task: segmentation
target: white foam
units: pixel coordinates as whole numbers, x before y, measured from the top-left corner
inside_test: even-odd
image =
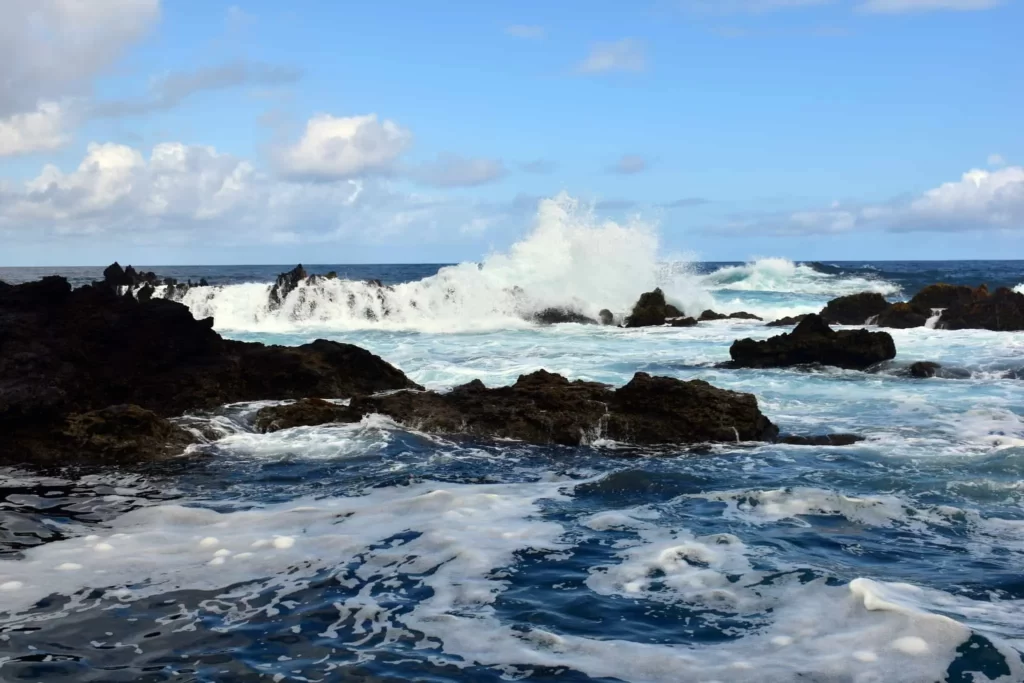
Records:
[[[834,275],[820,272],[807,265],[799,264],[784,258],[762,258],[740,266],[724,267],[703,277],[701,282],[710,289],[765,292],[779,292],[828,296],[833,297],[864,292],[875,292],[885,295],[897,294],[900,290],[898,286],[884,280],[852,274]]]

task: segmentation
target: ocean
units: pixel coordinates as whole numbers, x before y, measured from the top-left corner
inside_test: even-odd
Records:
[[[621,386],[639,370],[754,393],[765,413],[787,433],[855,432],[867,440],[845,448],[736,443],[673,451],[630,447],[599,438],[579,448],[455,440],[426,435],[371,415],[358,424],[255,433],[251,419],[262,403],[237,404],[180,420],[218,437],[178,459],[129,471],[102,470],[79,476],[0,469],[0,680],[65,681],[721,681],[908,682],[1024,681],[1024,334],[930,329],[891,330],[899,353],[893,364],[876,372],[721,369],[733,339],[781,333],[756,321],[722,320],[688,328],[627,329],[572,324],[538,326],[528,318],[546,306],[566,306],[595,317],[602,307],[624,315],[640,293],[658,285],[689,314],[745,310],[768,319],[818,310],[834,296],[870,290],[898,300],[935,281],[1022,287],[1024,262],[832,262],[809,265],[774,258],[739,264],[664,262],[644,235],[552,228],[476,265],[307,265],[308,272],[336,271],[340,278],[297,289],[275,312],[267,309],[268,282],[291,266],[146,266],[162,275],[211,283],[188,291],[183,302],[230,338],[290,345],[324,337],[367,347],[433,390],[477,379],[500,386],[538,368]],[[0,269],[0,280],[15,282],[57,272],[80,284],[98,278],[102,268]],[[922,359],[960,370],[960,379],[910,379],[900,369]]]

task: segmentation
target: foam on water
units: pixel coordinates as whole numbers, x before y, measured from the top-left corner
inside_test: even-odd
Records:
[[[854,274],[835,275],[821,272],[808,265],[798,264],[784,258],[762,258],[744,265],[724,267],[704,277],[702,281],[709,289],[807,294],[835,297],[867,291],[888,295],[898,294],[901,290],[897,285],[880,279]]]

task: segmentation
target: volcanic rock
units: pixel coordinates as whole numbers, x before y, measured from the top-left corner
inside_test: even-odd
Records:
[[[867,324],[869,319],[880,314],[891,305],[881,294],[864,292],[857,294],[845,296],[830,300],[820,314],[827,323],[846,325],[862,325]]]
[[[728,319],[757,320],[760,321],[764,319],[748,312],[741,311],[728,314],[724,314],[718,313],[710,309],[701,313],[698,321],[710,321]]]
[[[875,320],[875,324],[880,327],[900,329],[923,327],[930,316],[908,303],[899,302],[890,306],[880,313]]]
[[[940,364],[928,361],[920,361],[912,364],[909,368],[909,373],[912,377],[919,378],[930,378],[935,376],[938,370],[942,368]]]
[[[786,435],[778,438],[777,442],[790,445],[811,446],[845,446],[864,441],[864,437],[856,434],[840,433],[830,434],[808,436],[790,435]]]
[[[691,317],[678,317],[674,318],[667,318],[666,323],[672,327],[692,327],[698,325],[698,321]]]
[[[531,318],[536,322],[542,324],[577,323],[580,324],[597,324],[597,321],[571,309],[552,307],[543,310],[534,314]]]
[[[391,389],[417,387],[401,371],[360,347],[322,340],[296,347],[282,347],[226,340],[213,331],[213,319],[196,320],[185,305],[159,298],[143,302],[117,294],[107,287],[84,287],[73,291],[64,277],[48,277],[36,282],[0,289],[0,460],[29,462],[47,442],[58,448],[65,437],[56,438],[72,415],[88,413],[128,403],[163,417],[177,416],[187,411],[210,409],[226,403],[246,400],[302,398],[311,395],[343,397]]]
[[[275,308],[280,307],[283,302],[291,292],[295,290],[302,282],[308,279],[307,273],[301,264],[291,270],[278,275],[275,282],[270,290],[269,297],[271,308]]]
[[[351,422],[352,414],[348,407],[317,398],[306,398],[290,404],[262,408],[257,413],[254,425],[258,432],[270,432],[302,426],[312,426],[337,422]]]
[[[331,421],[354,421],[371,412],[384,415],[412,428],[431,433],[490,439],[514,439],[535,444],[581,445],[599,437],[636,444],[667,444],[774,440],[778,428],[759,411],[755,396],[719,389],[701,380],[686,381],[637,373],[629,383],[617,390],[595,382],[575,381],[542,370],[520,377],[512,387],[487,388],[478,379],[445,393],[409,391],[354,398],[347,410],[322,410]],[[288,406],[265,408],[258,415],[258,423],[271,429],[287,420]]]
[[[802,315],[784,317],[768,323],[765,326],[777,327],[788,326],[794,326],[798,324],[808,316],[808,314],[800,314]]]
[[[938,322],[938,327],[951,330],[970,329],[983,329],[995,331],[1024,331],[1024,295],[1004,287],[998,289],[990,295],[976,298],[970,301],[956,301],[943,312]]]
[[[680,318],[685,317],[682,311],[665,301],[664,294],[660,288],[656,288],[655,290],[642,294],[634,306],[630,315],[626,318],[624,326],[629,328],[664,325],[667,318]]]
[[[836,331],[831,329],[821,316],[810,314],[792,332],[760,341],[748,338],[735,341],[729,351],[735,367],[748,367],[761,368],[816,364],[826,365],[849,369],[864,369],[876,363],[894,358],[897,350],[889,333],[864,330],[852,330]]]
[[[614,314],[608,309],[602,309],[598,315],[600,324],[606,326],[614,324]]]
[[[937,308],[947,309],[956,305],[967,305],[986,298],[990,295],[987,288],[984,284],[977,288],[973,288],[966,286],[939,283],[927,286],[918,292],[909,302],[911,306],[923,313],[930,314],[931,310]]]

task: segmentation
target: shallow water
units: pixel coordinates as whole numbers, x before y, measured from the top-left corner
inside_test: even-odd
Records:
[[[476,378],[497,386],[538,368],[620,385],[640,370],[755,393],[764,411],[787,433],[857,432],[868,438],[856,446],[833,448],[731,443],[706,450],[639,449],[599,440],[581,449],[454,441],[418,434],[374,415],[355,425],[300,428],[262,436],[250,427],[258,403],[227,406],[213,414],[182,417],[182,424],[221,435],[180,459],[131,473],[102,472],[75,479],[4,469],[0,478],[0,679],[39,681],[287,680],[838,681],[1024,681],[1024,391],[1015,376],[1024,366],[1024,335],[923,329],[892,331],[900,353],[892,366],[876,372],[717,369],[734,338],[781,333],[754,322],[718,321],[693,328],[629,330],[576,325],[536,327],[521,317],[557,298],[584,309],[623,306],[653,280],[686,310],[707,305],[768,315],[817,309],[831,296],[865,288],[904,297],[938,276],[935,264],[845,264],[852,274],[822,274],[778,259],[749,264],[658,268],[641,277],[621,275],[589,300],[585,288],[553,272],[527,275],[521,262],[460,268],[424,282],[438,267],[371,268],[362,276],[407,283],[389,293],[393,318],[358,319],[339,295],[363,291],[360,282],[336,282],[333,290],[300,292],[278,313],[265,308],[266,284],[221,284],[188,300],[197,316],[213,313],[221,332],[235,338],[294,345],[321,336],[366,346],[430,388],[442,389]],[[1024,262],[957,265],[969,282],[1024,282]],[[899,371],[914,360],[934,360],[963,371],[964,379],[910,380]],[[493,297],[513,274],[523,290],[506,302]],[[397,297],[420,297],[422,315]],[[468,287],[445,299],[444,288]],[[195,279],[218,272],[196,268]]]

